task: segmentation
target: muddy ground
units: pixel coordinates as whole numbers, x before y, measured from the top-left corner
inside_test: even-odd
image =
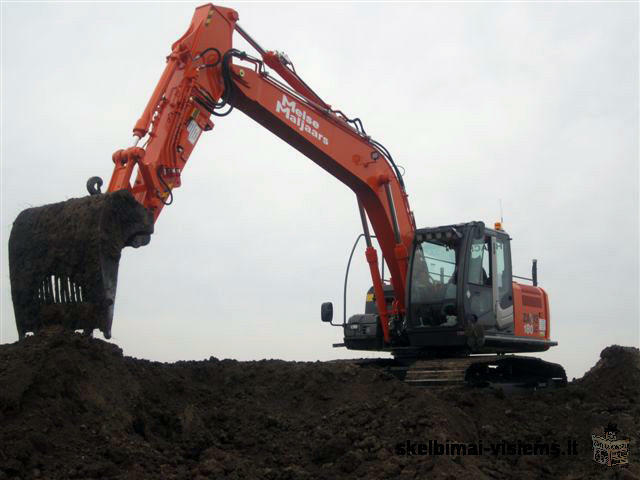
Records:
[[[0,479],[12,478],[217,479],[422,479],[427,478],[458,479],[516,478],[521,479],[640,478],[640,354],[638,349],[613,346],[605,349],[595,366],[582,378],[559,390],[504,397],[500,392],[459,387],[436,390],[413,388],[378,370],[340,363],[301,363],[272,360],[252,362],[214,359],[166,364],[125,357],[116,345],[55,329],[0,348]],[[601,434],[609,422],[617,424],[619,438],[630,438],[630,465],[623,467],[606,467],[593,462],[591,433]],[[437,442],[483,443],[483,455],[400,455],[410,444]],[[503,442],[519,442],[522,454],[528,444],[557,443],[562,455],[491,454]],[[578,455],[568,454],[567,440],[573,441]]]

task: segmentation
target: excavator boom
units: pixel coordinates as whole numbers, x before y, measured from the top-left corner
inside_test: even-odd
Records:
[[[113,153],[114,168],[106,193],[100,193],[101,180],[95,177],[88,182],[89,197],[23,211],[15,222],[10,241],[10,262],[13,297],[19,334],[37,330],[41,325],[55,322],[89,331],[98,327],[109,337],[117,279],[118,262],[121,247],[146,245],[153,226],[164,207],[172,203],[174,189],[181,186],[181,175],[203,132],[213,130],[213,117],[222,117],[237,108],[295,148],[354,191],[366,231],[368,217],[390,271],[396,301],[389,305],[385,303],[377,253],[368,234],[366,256],[371,272],[386,341],[390,340],[389,325],[391,316],[403,315],[409,250],[413,241],[415,225],[402,178],[388,151],[365,133],[362,122],[331,108],[296,72],[286,54],[266,51],[237,24],[239,14],[231,9],[207,4],[197,8],[187,31],[172,45],[165,69],[133,131],[133,145]],[[256,49],[258,56],[254,57],[233,48],[233,32],[242,36]],[[283,81],[277,80],[267,67],[280,76]]]

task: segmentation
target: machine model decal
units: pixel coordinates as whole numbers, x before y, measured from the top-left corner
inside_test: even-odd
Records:
[[[523,320],[524,334],[531,336],[539,336],[544,337],[546,333],[546,319],[540,318],[538,314],[524,313],[523,316]]]

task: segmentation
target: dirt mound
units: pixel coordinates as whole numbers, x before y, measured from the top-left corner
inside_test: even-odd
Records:
[[[51,330],[14,344],[0,346],[0,478],[117,478],[121,479],[164,478],[266,479],[270,480],[344,478],[380,479],[447,478],[453,479],[518,478],[640,478],[639,445],[640,399],[639,383],[630,384],[623,372],[627,369],[628,378],[636,378],[640,357],[637,350],[610,347],[596,366],[584,378],[561,390],[506,396],[496,391],[461,388],[427,390],[410,387],[381,371],[344,362],[305,363],[270,360],[243,362],[211,358],[205,361],[164,364],[125,357],[116,345],[59,330]],[[631,463],[628,467],[608,468],[592,462],[591,434],[611,422],[618,425],[619,437],[631,438]],[[466,445],[468,455],[420,455],[420,443],[433,453],[454,441]],[[527,445],[555,443],[565,454],[525,454]],[[472,455],[472,444],[484,446],[484,453]],[[511,445],[521,448],[520,455],[503,451]],[[567,439],[575,442],[576,456],[567,447]],[[617,392],[610,398],[601,391]]]
[[[640,383],[640,349],[633,347],[625,347],[617,345],[613,345],[606,348],[601,352],[600,359],[595,366],[586,373],[584,377],[577,382],[585,387],[595,391],[599,391],[602,395],[618,397],[630,397],[633,392],[637,394]]]

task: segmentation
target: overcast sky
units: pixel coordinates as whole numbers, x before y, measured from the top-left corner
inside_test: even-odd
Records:
[[[503,204],[505,229],[513,236],[514,273],[529,276],[531,258],[539,259],[539,281],[550,295],[552,336],[560,345],[541,357],[564,364],[570,378],[584,374],[607,344],[639,344],[638,265],[638,3],[281,4],[228,3],[240,13],[240,24],[267,49],[286,51],[305,80],[331,105],[362,119],[368,132],[387,147],[406,171],[405,179],[418,227],[476,220],[492,225],[499,217],[499,198]],[[163,211],[149,247],[123,250],[112,339],[127,355],[164,361],[209,358],[317,360],[363,356],[330,346],[341,339],[341,330],[319,322],[319,303],[332,300],[341,319],[344,271],[351,246],[361,229],[353,192],[237,110],[203,135],[183,175],[183,187],[175,192],[175,203]],[[170,46],[188,27],[196,4],[2,3],[2,70],[1,343],[17,340],[10,294],[7,243],[12,221],[23,208],[85,195],[85,179],[96,174],[108,181],[112,170],[111,153],[130,144],[130,134],[162,72]],[[362,312],[370,280],[363,247],[356,253],[350,278],[348,315]],[[249,48],[238,38],[238,48]]]

